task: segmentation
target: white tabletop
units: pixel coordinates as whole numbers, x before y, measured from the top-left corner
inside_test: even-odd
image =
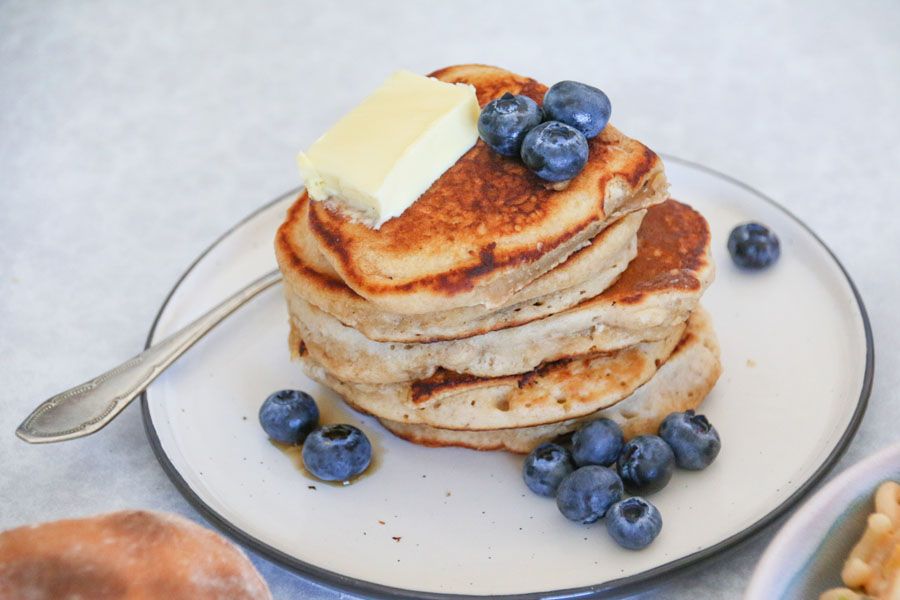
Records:
[[[263,203],[299,183],[293,156],[396,67],[426,72],[452,63],[479,62],[503,66],[546,82],[573,78],[601,86],[612,98],[614,124],[656,150],[702,163],[742,180],[770,195],[806,221],[844,262],[866,302],[875,333],[877,360],[875,383],[867,415],[837,471],[900,438],[900,326],[898,262],[900,258],[900,210],[896,196],[900,181],[900,7],[890,2],[779,2],[674,4],[669,2],[598,3],[552,2],[290,2],[30,2],[23,0],[0,3],[0,390],[0,527],[135,507],[178,512],[201,520],[168,480],[150,450],[136,405],[98,435],[62,445],[31,447],[13,437],[13,429],[39,400],[97,374],[140,350],[164,296],[191,261],[224,230]],[[670,599],[739,597],[774,527],[722,557],[650,591]],[[341,598],[258,557],[253,557],[278,598]]]

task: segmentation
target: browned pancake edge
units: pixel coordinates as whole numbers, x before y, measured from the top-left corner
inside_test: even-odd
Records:
[[[516,158],[503,157],[479,141],[401,215],[375,231],[320,202],[312,202],[309,220],[310,229],[349,285],[367,297],[424,291],[447,298],[471,290],[484,281],[492,280],[497,272],[529,264],[572,239],[589,226],[605,218],[604,203],[611,180],[626,181],[634,191],[661,169],[661,161],[653,151],[609,126],[590,142],[590,158],[583,172],[571,181],[568,192],[589,194],[598,200],[594,212],[549,233],[542,232],[542,224],[564,220],[567,194],[551,191]],[[464,65],[437,70],[432,75],[449,82],[472,83],[482,105],[506,92],[528,95],[540,104],[547,88],[537,81],[492,67]],[[460,248],[452,267],[406,279],[381,271],[381,266],[359,259],[366,254],[400,261],[423,250],[438,255],[450,247]]]

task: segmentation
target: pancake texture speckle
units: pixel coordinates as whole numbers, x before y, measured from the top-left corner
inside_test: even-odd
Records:
[[[302,343],[297,344],[297,353],[308,376],[336,391],[353,407],[378,417],[405,423],[420,423],[446,429],[475,430],[505,429],[559,422],[586,415],[619,402],[650,378],[676,347],[684,330],[683,324],[667,339],[634,345],[615,352],[568,358],[546,364],[526,373],[502,377],[482,378],[442,370],[428,379],[390,384],[365,384],[344,382],[333,376],[306,353]]]
[[[713,263],[709,255],[709,231],[705,218],[686,205],[671,200],[648,209],[637,236],[638,253],[614,285],[599,295],[561,312],[521,325],[461,339],[428,343],[410,343],[376,342],[296,297],[287,298],[293,323],[306,343],[310,357],[342,381],[364,383],[391,383],[425,378],[442,369],[484,377],[493,377],[526,372],[543,363],[569,356],[614,350],[646,341],[658,340],[671,334],[673,328],[686,320],[714,275]]]
[[[285,295],[289,302],[296,296],[333,316],[342,323],[357,330],[371,340],[391,342],[432,342],[468,337],[499,329],[521,325],[566,309],[600,293],[616,280],[637,253],[636,235],[646,211],[636,211],[614,222],[583,247],[554,268],[528,284],[511,296],[503,306],[491,310],[481,306],[463,307],[424,314],[406,315],[383,310],[348,287],[322,256],[307,224],[309,198],[302,193],[290,210],[276,237],[276,255],[285,279]]]
[[[463,431],[437,428],[426,425],[380,419],[381,423],[394,434],[415,443],[430,446],[457,446],[480,450],[506,450],[518,453],[528,453],[539,445],[575,430],[585,422],[600,418],[610,418],[621,426],[627,440],[640,435],[655,435],[663,419],[669,414],[698,408],[717,381],[721,371],[719,346],[708,315],[700,307],[694,314],[682,339],[674,351],[652,378],[619,403],[583,417],[546,425],[488,431]]]

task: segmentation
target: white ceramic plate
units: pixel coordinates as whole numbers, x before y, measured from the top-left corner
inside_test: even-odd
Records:
[[[815,598],[828,589],[842,586],[840,575],[845,560],[865,529],[867,516],[873,511],[873,496],[878,485],[886,480],[900,481],[900,444],[895,444],[849,468],[825,486],[799,508],[771,542],[757,567],[747,591],[746,600],[768,600],[774,598],[789,600],[805,600]]]
[[[346,410],[332,393],[307,379],[288,357],[286,312],[279,288],[264,293],[222,324],[152,385],[143,401],[146,428],[159,460],[185,497],[218,527],[257,552],[328,585],[369,595],[422,597],[445,594],[500,595],[555,593],[573,595],[633,588],[715,554],[758,531],[793,504],[830,468],[854,433],[868,397],[872,371],[872,342],[864,308],[850,280],[826,247],[796,219],[749,187],[703,168],[668,157],[666,166],[674,197],[690,203],[710,220],[718,277],[703,301],[713,316],[723,350],[724,374],[703,408],[722,436],[724,447],[717,461],[703,473],[678,472],[668,487],[652,497],[665,518],[662,534],[649,548],[639,552],[622,551],[608,537],[601,522],[587,527],[564,520],[553,501],[530,494],[520,479],[521,458],[508,454],[419,447],[392,437],[373,420]],[[257,408],[268,394],[280,388],[301,388],[317,397],[327,422],[345,421],[361,426],[372,439],[378,463],[374,473],[348,488],[335,488],[305,479],[291,459],[267,441],[256,420]],[[260,209],[214,244],[180,280],[161,310],[148,341],[165,336],[275,265],[272,237],[294,195],[289,194]],[[782,256],[774,269],[750,275],[733,267],[724,245],[732,226],[754,219],[772,226],[782,240]]]

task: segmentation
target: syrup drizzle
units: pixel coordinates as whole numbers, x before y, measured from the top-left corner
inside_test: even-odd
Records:
[[[286,456],[287,456],[294,466],[302,473],[304,477],[318,484],[324,484],[332,487],[339,488],[348,486],[368,477],[377,470],[380,465],[379,454],[373,444],[372,459],[368,467],[364,472],[353,478],[347,481],[326,481],[318,478],[308,471],[304,464],[302,457],[302,446],[298,445],[288,445],[280,443],[270,439],[269,442]]]

